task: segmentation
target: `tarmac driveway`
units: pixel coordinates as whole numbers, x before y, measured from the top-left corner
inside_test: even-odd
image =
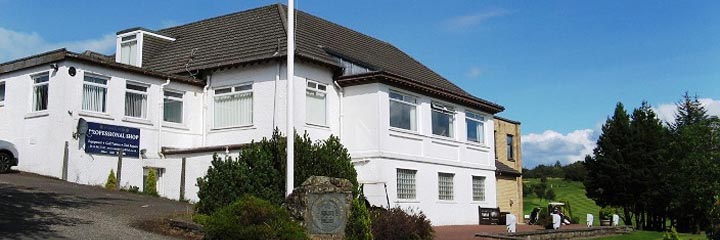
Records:
[[[130,226],[133,222],[164,217],[169,215],[186,213],[193,208],[190,204],[165,199],[124,192],[106,190],[100,187],[81,185],[60,180],[23,172],[13,172],[5,174],[0,174],[0,239],[171,239],[171,238],[137,229]]]

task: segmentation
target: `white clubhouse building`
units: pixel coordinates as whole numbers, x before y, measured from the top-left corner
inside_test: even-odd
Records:
[[[0,139],[14,143],[20,154],[17,169],[91,185],[104,184],[111,169],[117,170],[117,156],[113,145],[127,150],[122,163],[120,186],[141,186],[147,168],[159,170],[158,192],[164,197],[179,199],[182,191],[185,199],[197,201],[196,179],[204,175],[210,164],[213,153],[236,154],[242,145],[271,135],[275,126],[284,131],[286,107],[286,6],[271,5],[156,31],[138,27],[118,32],[115,56],[108,56],[92,52],[74,53],[61,49],[0,64]],[[412,207],[421,209],[435,225],[476,224],[478,220],[478,207],[497,208],[495,170],[494,115],[504,110],[502,106],[471,95],[390,44],[308,14],[298,11],[294,95],[294,125],[298,132],[308,131],[312,139],[325,139],[332,134],[339,137],[350,152],[369,201],[374,205]],[[80,120],[90,123],[88,134],[76,134]],[[121,144],[107,139],[118,137],[126,139]]]

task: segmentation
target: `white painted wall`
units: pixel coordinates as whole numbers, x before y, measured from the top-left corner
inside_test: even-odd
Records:
[[[360,182],[387,184],[387,196],[391,206],[418,207],[428,215],[435,225],[460,224],[473,224],[477,222],[477,206],[495,207],[494,146],[468,142],[465,138],[464,107],[457,106],[455,138],[436,137],[431,134],[430,115],[431,98],[418,94],[418,132],[412,132],[389,128],[389,86],[377,83],[344,88],[343,117],[340,116],[340,95],[333,83],[331,71],[322,66],[298,62],[295,79],[295,127],[300,133],[307,131],[313,139],[325,139],[331,134],[338,135],[342,132],[341,140],[349,150],[358,171]],[[124,158],[121,186],[142,186],[143,167],[164,168],[159,191],[164,197],[179,199],[181,159],[186,158],[186,199],[197,201],[196,179],[204,175],[210,165],[212,153],[168,156],[164,158],[158,155],[158,118],[161,112],[161,97],[160,86],[165,80],[132,74],[72,61],[59,62],[59,70],[50,75],[49,106],[46,114],[30,114],[32,74],[51,71],[48,66],[42,66],[0,75],[0,81],[6,81],[6,102],[0,109],[0,138],[16,144],[22,156],[18,169],[55,177],[61,177],[63,148],[65,141],[69,142],[69,181],[93,185],[103,185],[110,170],[116,168],[117,156],[86,154],[81,147],[81,141],[71,138],[80,117],[88,121],[139,128],[141,132],[140,148],[148,150],[144,159]],[[285,67],[283,62],[268,62],[212,72],[210,91],[205,96],[201,87],[172,82],[166,88],[184,92],[184,124],[162,124],[162,146],[182,148],[202,147],[203,129],[207,129],[207,146],[248,142],[270,136],[275,126],[285,126],[286,96]],[[253,82],[253,125],[223,129],[214,128],[213,88]],[[83,79],[85,72],[109,77],[107,114],[90,113],[81,111]],[[327,126],[314,126],[305,123],[306,82],[308,78],[327,85]],[[150,84],[148,92],[148,118],[143,120],[124,118],[125,83],[130,80]],[[417,169],[418,201],[398,201],[396,197],[396,168]],[[437,172],[455,173],[455,201],[437,201]],[[486,202],[471,202],[471,175],[486,176]],[[485,131],[486,143],[494,142],[492,115],[486,115]],[[67,74],[69,66],[77,67],[77,75],[72,77]],[[205,126],[201,125],[203,109],[207,109]],[[340,118],[344,121],[340,132]]]

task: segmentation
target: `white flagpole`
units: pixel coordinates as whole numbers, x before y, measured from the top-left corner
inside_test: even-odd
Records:
[[[287,126],[286,130],[287,142],[287,153],[286,176],[286,196],[288,196],[292,193],[294,186],[294,144],[293,111],[293,90],[294,68],[295,37],[294,13],[294,0],[288,0],[288,8],[287,21],[288,25],[287,32],[287,97]]]

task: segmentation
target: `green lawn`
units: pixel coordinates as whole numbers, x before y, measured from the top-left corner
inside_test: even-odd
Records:
[[[640,239],[644,240],[646,239],[650,240],[661,239],[663,238],[663,232],[643,231],[636,231],[630,234],[599,238],[596,239],[603,240],[640,240]],[[706,236],[701,234],[690,234],[680,233],[679,235],[680,239],[685,239],[689,240],[691,239],[695,240],[702,239],[706,239]]]
[[[595,227],[599,225],[599,217],[598,215],[600,207],[596,205],[594,201],[586,197],[585,192],[585,188],[582,182],[568,181],[563,179],[549,178],[548,181],[548,186],[554,190],[556,195],[556,200],[566,200],[570,202],[574,216],[579,217],[581,225],[586,223],[586,214],[589,213],[595,215],[594,222]],[[529,215],[534,207],[546,208],[548,202],[537,198],[535,194],[531,194],[524,197],[524,213]],[[525,183],[530,185],[540,183],[540,179],[524,179]]]

